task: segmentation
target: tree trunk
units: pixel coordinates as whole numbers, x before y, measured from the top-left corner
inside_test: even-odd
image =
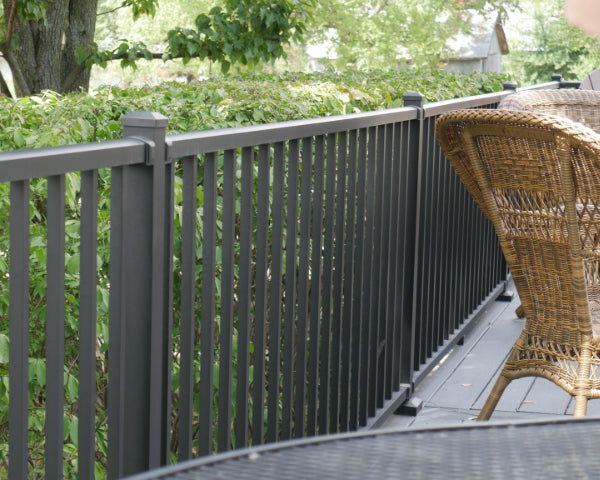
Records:
[[[84,68],[70,83],[70,85],[65,84],[71,73],[77,70],[78,65],[75,59],[75,50],[79,47],[84,47],[93,42],[96,23],[96,16],[98,0],[71,0],[69,3],[69,28],[66,33],[65,40],[65,46],[62,57],[62,70],[61,85],[63,90],[70,91],[87,91],[89,86],[90,76],[90,69]]]
[[[0,74],[0,96],[11,96],[11,94],[10,90],[3,77],[1,73]]]
[[[48,89],[61,93],[76,90],[87,90],[89,83],[89,70],[83,69],[68,86],[63,82],[77,66],[74,56],[75,48],[86,45],[93,41],[96,17],[97,0],[56,0],[48,3],[45,19],[22,23],[17,15],[14,20],[13,41],[10,45],[2,45],[3,53],[12,70],[18,95],[28,95]],[[2,0],[5,12],[9,12],[14,0]]]

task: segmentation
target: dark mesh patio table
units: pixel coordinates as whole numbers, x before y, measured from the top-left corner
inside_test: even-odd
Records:
[[[414,430],[382,430],[359,433],[332,435],[279,443],[196,459],[131,477],[130,480],[155,479],[248,479],[255,480],[278,479],[383,479],[394,478],[417,479],[512,479],[600,479],[600,419],[593,418],[511,423],[480,423],[475,425]]]

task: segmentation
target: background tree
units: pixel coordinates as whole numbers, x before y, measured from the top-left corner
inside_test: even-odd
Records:
[[[507,27],[507,34],[511,40],[511,53],[505,59],[506,70],[523,86],[547,81],[553,73],[559,73],[569,80],[582,80],[589,72],[600,67],[600,41],[567,24],[563,14],[564,0],[522,0],[522,13],[512,18]]]
[[[313,0],[224,0],[207,12],[198,15],[190,28],[174,27],[168,34],[168,45],[165,51],[152,52],[144,42],[121,41],[107,49],[101,48],[94,40],[97,15],[106,12],[98,11],[98,0],[2,0],[3,9],[0,48],[10,67],[17,95],[27,95],[47,89],[62,92],[87,89],[89,85],[89,70],[93,64],[105,65],[109,60],[121,60],[123,66],[133,65],[138,58],[154,59],[182,58],[185,62],[192,58],[203,58],[219,63],[226,72],[232,63],[253,64],[263,61],[270,61],[285,55],[284,45],[302,39],[307,8]],[[130,8],[134,21],[142,15],[155,15],[158,0],[123,0],[115,9]]]
[[[408,0],[322,0],[310,25],[311,42],[327,41],[332,43],[337,57],[333,62],[335,67],[359,69],[372,68],[387,68],[404,65],[409,63],[418,67],[440,67],[446,48],[446,41],[460,31],[469,31],[471,24],[471,14],[475,12],[495,18],[499,13],[505,17],[508,8],[514,8],[519,0],[422,0],[418,2]]]

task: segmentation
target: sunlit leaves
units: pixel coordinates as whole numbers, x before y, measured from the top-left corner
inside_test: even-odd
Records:
[[[226,1],[226,8],[214,7],[206,14],[199,15],[195,20],[196,30],[176,28],[168,32],[168,48],[164,58],[182,58],[185,64],[192,58],[206,59],[221,64],[222,72],[227,72],[232,64],[254,65],[260,62],[270,62],[286,55],[284,46],[294,41],[302,41],[306,27],[304,21],[307,14],[306,8],[312,3],[307,1],[298,2],[285,0],[271,1],[266,0],[254,1]]]
[[[528,0],[523,3],[523,12],[519,18],[519,35],[512,35],[511,42],[511,54],[505,58],[506,67],[518,81],[520,85],[527,85],[547,81],[551,74],[560,73],[567,80],[581,80],[590,72],[600,66],[600,41],[587,35],[580,30],[567,24],[562,12],[564,5],[564,0]]]
[[[441,67],[446,48],[446,41],[462,29],[468,29],[473,12],[485,13],[494,20],[498,14],[515,5],[517,0],[480,0],[458,1],[436,0],[398,0],[394,1],[378,0],[321,0],[318,8],[314,9],[314,20],[310,22],[310,34],[306,36],[309,43],[319,44],[323,42],[331,45],[334,55],[330,55],[332,63],[339,69],[354,69],[387,68],[410,64],[420,68]]]
[[[123,2],[123,6],[130,6],[132,9],[133,19],[136,20],[138,19],[140,15],[147,15],[154,16],[158,5],[158,0],[126,0]]]
[[[184,64],[188,63],[192,58],[205,59],[220,65],[223,73],[227,73],[233,64],[255,65],[261,62],[269,63],[286,56],[285,46],[291,43],[303,41],[309,9],[314,5],[314,0],[230,0],[225,2],[224,8],[217,6],[197,16],[194,23],[195,28],[175,26],[167,32],[167,46],[162,58],[166,60],[177,58],[182,59]],[[102,50],[95,43],[75,52],[78,63],[85,62],[88,67],[95,64],[105,67],[108,60],[120,60],[122,66],[134,67],[137,59],[143,58],[148,60],[159,57],[158,52],[153,55],[144,43],[121,40],[119,45]],[[156,0],[123,1],[123,5],[132,6],[135,19],[141,13],[154,15]]]
[[[396,107],[402,104],[403,93],[418,90],[426,96],[428,102],[501,90],[505,76],[490,74],[464,74],[406,69],[401,70],[375,70],[359,72],[307,74],[291,73],[279,75],[243,75],[226,78],[213,78],[189,85],[169,83],[154,87],[123,89],[103,89],[93,95],[77,94],[61,95],[48,91],[41,95],[14,100],[0,97],[0,151],[86,142],[119,138],[121,134],[121,117],[128,112],[141,110],[156,111],[169,117],[169,132],[181,132],[342,114]]]
[[[17,2],[17,12],[21,21],[26,22],[26,21],[39,20],[45,18],[46,11],[48,7],[48,2],[45,0],[29,0],[27,1],[21,1]]]

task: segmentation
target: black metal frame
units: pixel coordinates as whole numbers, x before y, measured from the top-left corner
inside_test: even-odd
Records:
[[[178,349],[180,366],[179,409],[179,460],[220,451],[237,448],[300,437],[377,427],[397,410],[447,350],[457,343],[483,306],[503,292],[507,270],[494,234],[441,154],[433,129],[437,116],[453,108],[494,108],[507,92],[424,105],[422,95],[406,95],[406,108],[312,120],[165,136],[166,117],[140,112],[123,117],[125,140],[0,154],[0,182],[11,182],[10,307],[10,479],[27,477],[27,373],[29,261],[29,179],[48,176],[48,290],[47,479],[62,476],[63,348],[65,173],[81,172],[82,218],[81,222],[79,475],[94,476],[94,432],[98,170],[111,167],[111,262],[108,471],[110,479],[158,467],[170,461],[172,348]],[[181,304],[173,305],[173,228],[175,207],[182,209]],[[196,256],[198,191],[202,191],[202,253]],[[200,327],[200,385],[194,383],[195,338]],[[214,363],[219,365],[217,412],[213,412]],[[173,348],[173,311],[177,312],[181,342]],[[182,203],[177,206],[174,197],[176,171],[182,182]],[[202,264],[201,297],[196,299],[196,268]],[[199,433],[193,439],[193,426],[197,419]],[[553,81],[545,88],[559,88],[560,81]]]

